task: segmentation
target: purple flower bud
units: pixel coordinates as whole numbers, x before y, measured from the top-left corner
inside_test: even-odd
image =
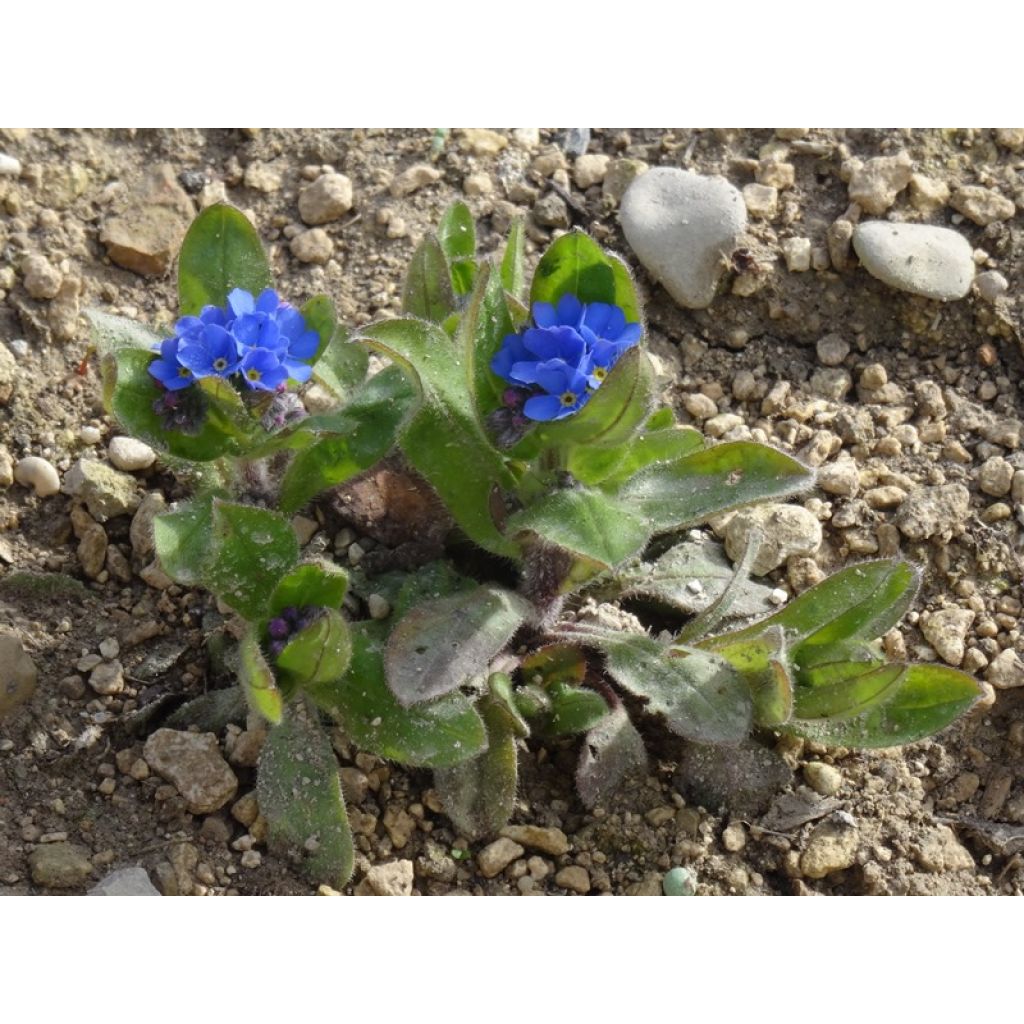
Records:
[[[273,618],[268,625],[268,632],[271,637],[276,640],[282,640],[288,636],[290,632],[290,628],[288,622],[283,618]]]
[[[285,642],[282,640],[274,640],[270,645],[271,654],[275,657],[279,656],[283,651],[285,647]]]

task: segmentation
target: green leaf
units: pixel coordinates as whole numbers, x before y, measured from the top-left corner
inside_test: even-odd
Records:
[[[502,286],[509,295],[520,304],[526,304],[528,295],[525,271],[525,241],[524,222],[522,218],[516,218],[511,225],[501,264],[500,273]]]
[[[401,704],[406,707],[450,692],[484,674],[492,658],[501,650],[531,613],[531,606],[517,595],[495,586],[481,586],[475,590],[424,603],[412,609],[393,630],[385,654],[386,673],[389,686]]]
[[[637,513],[650,520],[655,534],[701,522],[718,513],[747,504],[791,495],[809,487],[815,481],[813,472],[794,459],[770,447],[749,442],[728,442],[700,451],[668,464],[656,464],[634,476],[619,492],[619,497]]]
[[[826,663],[800,673],[794,709],[799,719],[827,719],[835,721],[855,717],[894,694],[903,680],[905,665],[873,661]]]
[[[351,877],[354,861],[353,843],[340,785],[337,762],[329,738],[317,721],[314,712],[300,703],[288,705],[281,724],[271,728],[260,757],[258,774],[257,795],[260,811],[267,819],[271,843],[284,845],[306,855],[305,869],[313,881],[343,887]]]
[[[597,491],[576,489],[555,491],[510,517],[507,528],[510,534],[534,533],[544,541],[569,551],[597,571],[620,564],[643,549],[650,536],[647,524],[622,503]]]
[[[350,340],[344,328],[336,325],[324,343],[326,322],[319,322],[320,311],[311,311],[309,307],[319,299],[314,299],[301,310],[308,321],[321,334],[321,345],[314,363],[313,378],[340,399],[349,399],[366,378],[369,357],[365,348]],[[333,321],[333,308],[330,315]]]
[[[581,800],[589,809],[602,804],[628,775],[643,773],[647,765],[646,751],[640,735],[631,722],[624,708],[620,706],[608,714],[606,718],[588,733],[582,745],[576,776],[577,787]]]
[[[278,515],[265,509],[215,499],[212,507],[211,544],[208,564],[202,569],[200,580],[222,600],[248,619],[257,620],[264,614],[271,591],[269,583],[278,579],[298,561],[299,553],[298,541],[290,523]]]
[[[476,589],[477,585],[475,581],[456,572],[448,561],[433,561],[411,573],[403,574],[403,582],[393,603],[394,622],[398,622],[413,608],[423,603]]]
[[[224,204],[215,204],[202,211],[193,222],[186,235],[180,252],[178,274],[180,315],[198,315],[206,304],[225,308],[228,294],[235,288],[241,288],[256,296],[272,285],[272,277],[263,247],[255,228],[239,210]]]
[[[628,443],[648,417],[653,400],[654,374],[649,358],[641,348],[635,346],[626,352],[580,411],[561,420],[539,424],[533,432],[545,447],[562,447],[582,444],[612,448],[617,448]]]
[[[586,674],[586,657],[578,647],[568,644],[550,644],[540,648],[523,659],[520,665],[521,678],[525,683],[549,687],[555,684],[578,684],[583,682]]]
[[[826,745],[871,748],[895,746],[913,742],[931,735],[945,727],[970,708],[981,695],[979,684],[964,673],[942,665],[914,665],[910,666],[885,666],[834,684],[832,699],[837,698],[844,685],[849,689],[845,710],[841,711],[834,702],[828,709],[846,716],[810,720],[795,718],[785,729]],[[805,708],[823,710],[820,698],[805,694],[798,679],[796,713],[799,717]],[[895,681],[890,680],[892,669],[900,670]]]
[[[647,636],[622,633],[594,626],[574,624],[563,636],[597,648],[605,657],[606,671],[614,680],[631,693],[646,700],[649,711],[663,715],[670,730],[689,740],[706,743],[738,743],[748,734],[752,720],[752,699],[743,680],[724,659],[700,651],[678,652]]]
[[[142,440],[158,450],[183,459],[200,462],[211,461],[225,454],[238,452],[239,446],[232,417],[225,414],[215,399],[194,387],[184,389],[182,401],[198,402],[200,429],[194,434],[166,428],[163,416],[154,410],[154,404],[165,395],[147,369],[157,355],[137,348],[122,347],[102,358],[101,363],[106,407],[129,434]]]
[[[170,578],[185,586],[201,586],[209,559],[212,542],[212,504],[215,497],[210,493],[180,504],[175,510],[155,517],[153,524],[155,550],[163,570]]]
[[[286,513],[297,511],[320,492],[339,485],[370,468],[386,455],[394,445],[414,399],[412,386],[403,372],[396,367],[389,367],[374,376],[342,411],[327,417],[316,417],[304,422],[306,435],[320,438],[295,455],[283,478],[280,493],[281,508]]]
[[[340,329],[337,322],[334,306],[330,298],[326,295],[321,294],[314,297],[308,301],[302,306],[300,311],[308,329],[316,332],[319,338],[319,344],[311,362],[316,362],[323,354]]]
[[[715,652],[726,659],[743,678],[750,690],[754,704],[754,718],[758,725],[775,728],[789,721],[794,712],[794,685],[786,648],[784,631],[779,627],[772,627],[760,635],[740,641]]]
[[[700,432],[690,427],[673,425],[653,430],[650,419],[641,433],[632,439],[612,473],[603,479],[603,487],[616,491],[640,471],[654,464],[675,462],[704,448],[704,439]]]
[[[432,235],[426,235],[416,249],[409,267],[402,295],[402,312],[439,325],[450,315],[457,310],[446,257],[439,241]]]
[[[333,562],[319,560],[298,565],[281,579],[270,597],[268,615],[272,617],[279,615],[285,608],[292,607],[298,608],[311,606],[338,609],[343,601],[348,585],[348,574]]]
[[[497,832],[507,823],[512,814],[517,786],[517,754],[514,731],[500,703],[488,695],[478,703],[487,729],[487,749],[473,759],[448,768],[435,770],[435,785],[448,816],[460,833],[471,839],[481,838]]]
[[[283,681],[297,687],[309,687],[341,679],[347,669],[351,655],[351,644],[348,626],[340,612],[334,609],[327,609],[320,617],[293,636],[275,660],[275,665]]]
[[[315,701],[338,718],[346,734],[362,749],[409,766],[445,767],[474,756],[486,747],[487,740],[484,723],[467,698],[460,693],[452,693],[433,701],[403,708],[388,688],[384,674],[383,651],[385,630],[381,623],[363,622],[352,626],[352,657],[348,671],[342,680],[311,688],[309,694]]]
[[[721,545],[706,537],[699,540],[690,540],[671,548],[654,563],[642,563],[620,572],[617,577],[625,596],[647,598],[691,615],[701,612],[719,598],[733,579],[734,571]],[[746,578],[729,611],[730,616],[741,618],[767,613],[772,607],[769,598],[772,591],[770,586]]]
[[[544,253],[535,272],[530,297],[530,303],[543,302],[554,304],[565,294],[573,294],[583,303],[601,302],[615,304],[624,310],[627,322],[641,322],[639,303],[629,270],[619,258],[603,250],[592,238],[580,231],[572,231],[556,240]]]
[[[466,204],[459,200],[450,205],[443,215],[438,227],[438,240],[448,263],[452,287],[456,296],[468,295],[473,289],[477,268],[475,259],[476,249],[475,221]]]
[[[530,736],[531,730],[517,702],[517,694],[513,687],[511,678],[505,672],[494,672],[488,677],[487,686],[490,693],[508,719],[508,725],[517,737],[526,738]]]
[[[551,737],[587,732],[599,724],[609,713],[608,704],[602,696],[594,691],[557,683],[549,688],[550,710],[542,716],[539,725],[539,730],[543,735]]]
[[[130,319],[105,313],[96,309],[86,309],[85,314],[90,324],[90,333],[97,352],[101,358],[115,353],[122,349],[136,349],[154,354],[163,337],[145,325]]]
[[[496,526],[494,512],[504,490],[511,490],[515,482],[504,461],[485,436],[476,415],[463,357],[436,326],[417,321],[401,320],[376,324],[364,330],[361,340],[398,362],[409,373],[422,396],[422,405],[402,431],[401,445],[411,464],[429,481],[469,538],[490,552],[515,558],[519,551]]]
[[[239,648],[239,677],[248,705],[272,725],[279,725],[282,719],[284,704],[281,692],[278,688],[274,674],[263,655],[254,630],[250,627],[244,635]]]
[[[457,344],[464,354],[469,382],[473,390],[477,412],[481,421],[501,405],[501,396],[507,384],[490,371],[491,360],[500,348],[505,336],[515,330],[498,276],[490,265],[483,265],[476,280],[476,285],[468,306],[460,321],[457,337]]]
[[[884,634],[901,619],[912,602],[919,584],[919,572],[911,563],[889,560],[877,560],[860,563],[839,571],[806,591],[772,616],[745,629],[717,638],[706,645],[714,650],[757,634],[771,626],[781,626],[786,632],[790,649],[799,662],[812,647],[822,648],[843,642],[873,639]]]

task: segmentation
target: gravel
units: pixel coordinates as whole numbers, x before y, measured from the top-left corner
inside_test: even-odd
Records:
[[[48,497],[59,493],[61,486],[60,476],[53,464],[46,459],[36,456],[29,456],[18,461],[14,468],[14,480],[25,487],[32,487],[38,497]]]

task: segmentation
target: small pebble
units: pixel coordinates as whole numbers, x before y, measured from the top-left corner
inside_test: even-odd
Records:
[[[79,431],[79,439],[85,444],[90,445],[94,445],[100,442],[102,435],[101,431],[96,427],[92,425],[85,425]]]
[[[22,170],[22,166],[19,160],[5,153],[0,153],[0,176],[5,177],[16,177],[20,176]]]
[[[29,456],[18,461],[15,467],[14,476],[16,481],[26,487],[31,486],[38,497],[47,497],[57,494],[60,490],[60,478],[54,466],[46,459],[36,456]]]
[[[696,894],[697,879],[693,871],[684,867],[675,867],[668,871],[663,878],[662,885],[664,896],[692,896]]]
[[[108,446],[108,455],[113,465],[120,470],[130,472],[145,469],[152,465],[156,459],[156,452],[148,445],[141,441],[130,437],[119,436],[112,439]]]
[[[373,620],[382,620],[387,618],[391,613],[391,606],[389,602],[379,594],[371,594],[367,600],[367,604],[370,616]]]

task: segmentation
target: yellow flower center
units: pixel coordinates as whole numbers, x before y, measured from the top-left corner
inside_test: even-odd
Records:
[[[261,375],[260,371],[254,368],[250,368],[250,369],[246,371],[246,376],[248,380],[255,382],[261,380]]]
[[[572,391],[566,391],[560,397],[560,401],[563,406],[568,408],[572,406],[576,403],[577,397]]]
[[[607,374],[607,370],[604,368],[599,366],[594,368],[593,375],[596,378],[600,381],[602,381],[606,378]]]
[[[219,358],[213,361],[213,365],[214,369],[218,371],[222,371],[226,368],[227,362],[225,358]]]
[[[178,376],[182,378],[187,378],[191,376],[191,372],[188,368],[184,367],[179,367]]]

